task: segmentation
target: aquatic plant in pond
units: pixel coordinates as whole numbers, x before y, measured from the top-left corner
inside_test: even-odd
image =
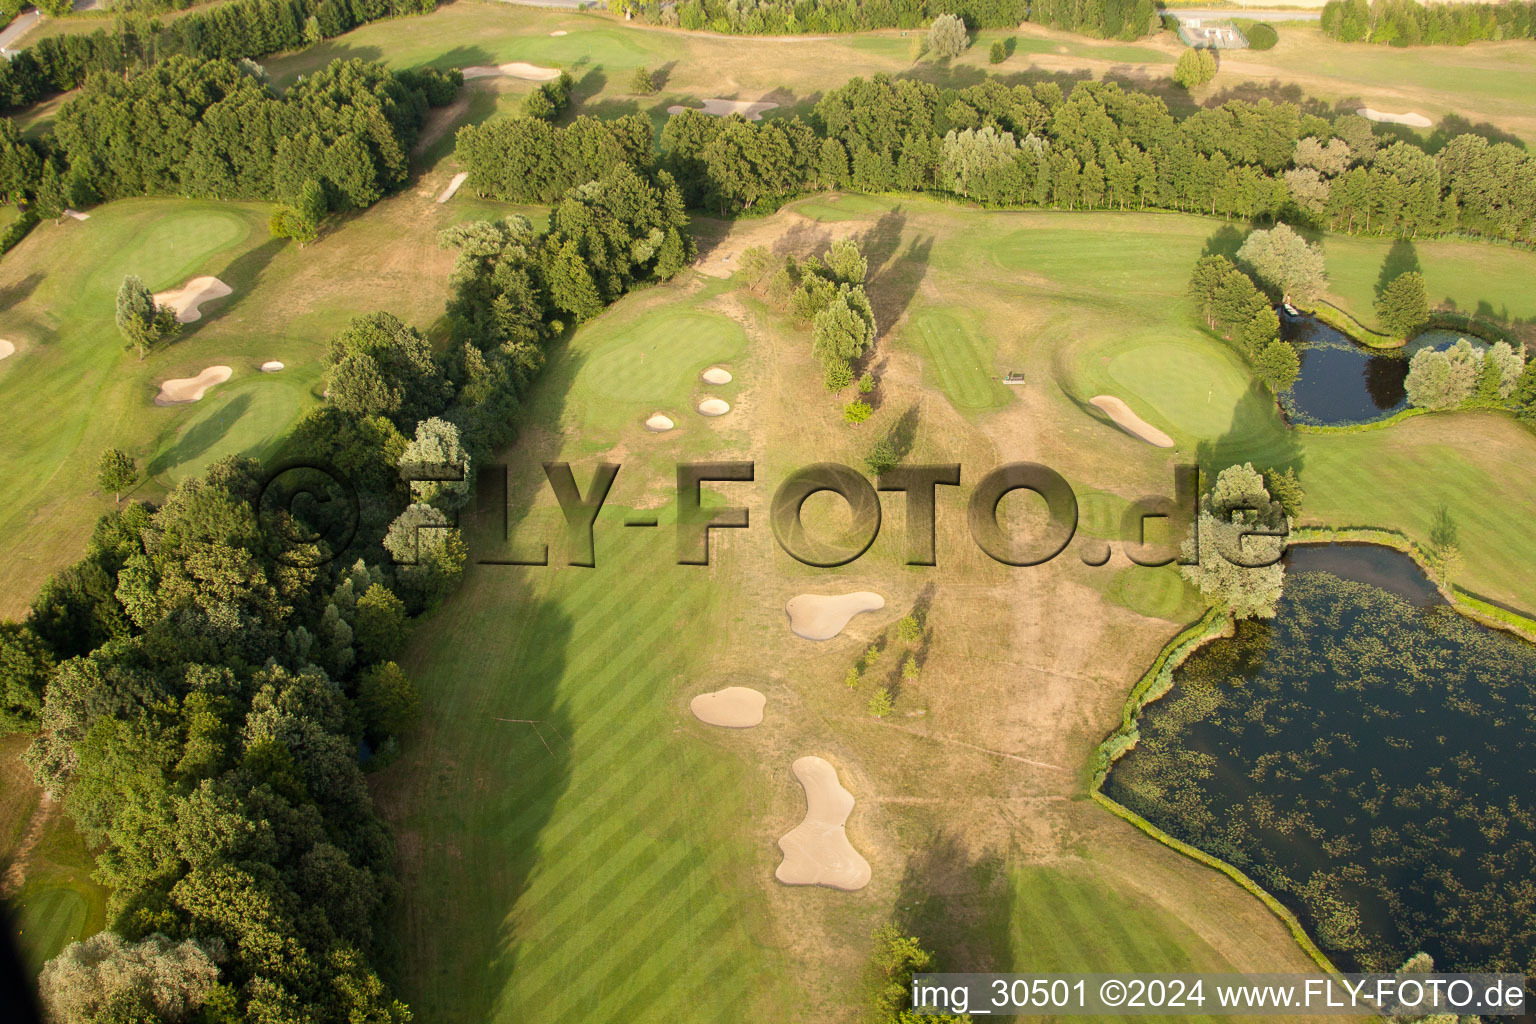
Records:
[[[1531,972],[1536,966],[1536,655],[1536,646],[1470,622],[1440,602],[1410,559],[1382,548],[1370,554],[1301,548],[1296,551],[1276,619],[1240,622],[1233,637],[1206,645],[1180,667],[1168,696],[1148,706],[1139,723],[1140,741],[1110,772],[1105,792],[1169,833],[1237,866],[1291,908],[1340,966],[1390,970],[1419,949],[1431,953],[1443,970],[1485,969]]]

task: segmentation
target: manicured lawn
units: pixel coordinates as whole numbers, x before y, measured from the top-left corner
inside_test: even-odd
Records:
[[[1021,867],[1011,873],[1013,913],[1009,927],[1016,970],[1041,973],[1094,972],[1167,973],[1232,971],[1232,966],[1221,953],[1179,921],[1127,892],[1105,889],[1092,858],[1066,861],[1058,865]]]
[[[731,606],[710,575],[666,572],[672,545],[653,531],[616,530],[622,510],[615,509],[599,524],[598,570],[474,568],[462,590],[418,630],[423,638],[407,664],[427,702],[428,731],[411,741],[405,762],[391,768],[385,805],[405,808],[393,820],[405,854],[407,966],[404,993],[421,1017],[440,1021],[613,1020],[738,1021],[765,1005],[789,1006],[779,954],[761,939],[767,924],[756,880],[777,861],[744,823],[761,810],[746,803],[741,780],[754,769],[728,743],[706,735],[686,711],[686,699],[708,684],[709,639]],[[431,640],[446,629],[462,639],[451,645]],[[497,719],[535,719],[536,726]]]
[[[1011,398],[1006,386],[998,381],[999,372],[989,338],[965,311],[960,309],[926,308],[912,318],[908,326],[907,337],[937,371],[937,382],[957,408],[969,411],[987,410],[1006,404]]]
[[[1500,244],[1455,240],[1394,241],[1378,238],[1327,236],[1324,240],[1330,291],[1346,309],[1369,326],[1377,326],[1373,305],[1386,266],[1394,272],[1417,265],[1423,273],[1432,306],[1488,317],[1509,324],[1536,320],[1536,254]]]

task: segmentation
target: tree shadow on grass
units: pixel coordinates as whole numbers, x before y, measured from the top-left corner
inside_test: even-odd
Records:
[[[1213,483],[1217,474],[1230,466],[1250,462],[1260,471],[1293,469],[1301,473],[1304,461],[1301,439],[1295,430],[1288,427],[1273,395],[1265,386],[1255,380],[1236,404],[1228,429],[1221,437],[1200,441],[1196,449],[1196,458],[1208,486]]]
[[[574,618],[560,602],[530,594],[528,571],[493,562],[530,553],[526,537],[514,551],[505,539],[533,514],[533,497],[544,486],[540,458],[558,455],[558,434],[571,384],[586,357],[570,353],[573,328],[547,346],[547,369],[523,398],[517,440],[485,462],[507,466],[505,474],[479,474],[474,498],[458,522],[470,554],[464,582],[440,609],[420,621],[410,662],[419,666],[428,654],[441,662],[440,687],[423,686],[422,736],[450,736],[463,744],[441,756],[425,750],[386,770],[380,806],[409,854],[402,857],[402,935],[410,937],[404,954],[422,988],[401,990],[422,1017],[462,1016],[466,1020],[493,1020],[518,971],[538,971],[515,912],[540,864],[540,839],[571,784],[573,721],[558,692],[576,640]],[[454,832],[442,834],[443,806],[456,808]],[[482,720],[469,730],[458,715],[470,707]],[[564,547],[551,535],[549,562],[561,559]]]
[[[1524,140],[1487,122],[1475,124],[1465,117],[1455,114],[1446,114],[1434,130],[1420,145],[1431,154],[1438,153],[1455,138],[1465,133],[1485,138],[1490,144],[1507,143],[1523,151],[1527,148]]]
[[[262,244],[240,255],[215,275],[231,288],[232,294],[205,303],[200,307],[201,317],[185,326],[172,344],[183,342],[197,334],[205,324],[228,315],[248,300],[262,274],[275,256],[287,243],[287,239],[271,238]]]
[[[1400,237],[1395,239],[1384,260],[1374,290],[1374,295],[1379,299],[1393,280],[1402,274],[1412,272],[1421,272],[1422,268],[1415,245],[1411,239]]]
[[[936,969],[948,972],[981,971],[1004,971],[1013,966],[1011,932],[1015,896],[1004,857],[999,851],[974,850],[960,837],[940,830],[923,843],[908,860],[897,890],[893,916],[897,929],[919,938],[923,946],[934,953]]]
[[[873,226],[856,239],[872,270],[867,277],[866,287],[880,332],[888,333],[905,312],[926,276],[933,245],[932,235],[912,240],[905,249],[901,249],[902,233],[908,218],[898,205],[880,216]]]
[[[233,426],[248,410],[252,401],[249,393],[241,393],[231,398],[215,412],[205,411],[204,418],[183,434],[180,439],[154,458],[147,466],[147,475],[153,477],[194,461],[223,440]]]
[[[1202,251],[1201,256],[1221,256],[1235,261],[1246,235],[1234,225],[1224,224],[1208,237]]]

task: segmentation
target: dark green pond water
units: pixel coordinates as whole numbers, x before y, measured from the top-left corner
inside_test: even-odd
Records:
[[[1341,968],[1391,970],[1419,949],[1431,953],[1442,970],[1536,971],[1536,646],[1469,621],[1448,608],[1409,557],[1379,546],[1298,546],[1289,556],[1286,589],[1275,620],[1240,622],[1236,635],[1204,646],[1176,672],[1173,690],[1144,710],[1137,747],[1117,762],[1105,785],[1108,795],[1187,842],[1235,864],[1292,909]]]

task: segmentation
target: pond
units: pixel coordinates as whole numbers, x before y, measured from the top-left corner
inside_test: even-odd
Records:
[[[1362,346],[1338,330],[1306,314],[1292,315],[1281,313],[1281,337],[1296,344],[1301,363],[1300,378],[1281,400],[1292,421],[1321,424],[1344,424],[1366,422],[1394,414],[1407,406],[1404,384],[1408,370],[1408,360],[1400,350],[1379,351]]]
[[[1422,348],[1450,349],[1463,334],[1441,330],[1425,331],[1400,349],[1371,349],[1307,313],[1289,314],[1281,311],[1281,337],[1296,346],[1300,360],[1300,375],[1293,387],[1279,397],[1282,405],[1292,422],[1328,425],[1363,423],[1383,419],[1408,407],[1405,386],[1411,356]],[[1474,344],[1485,344],[1480,339],[1472,337]]]
[[[1320,946],[1344,969],[1392,970],[1417,951],[1430,952],[1441,970],[1536,971],[1536,646],[1470,621],[1447,606],[1410,558],[1390,549],[1359,544],[1293,548],[1277,618],[1239,623],[1235,635],[1203,646],[1175,672],[1173,689],[1143,711],[1138,745],[1115,763],[1105,792],[1169,833],[1236,865],[1294,911]]]

